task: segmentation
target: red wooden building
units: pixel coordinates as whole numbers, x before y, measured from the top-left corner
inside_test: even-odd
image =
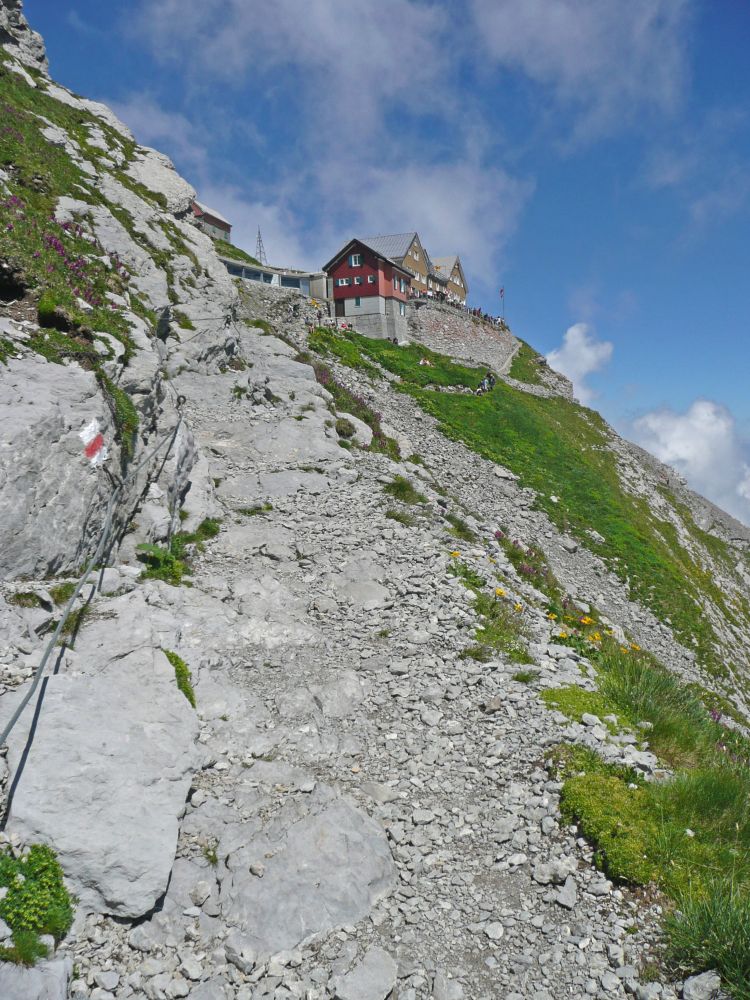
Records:
[[[411,273],[363,241],[355,238],[349,241],[323,268],[332,281],[336,317],[346,317],[359,332],[369,336],[406,339],[406,313],[411,284]]]

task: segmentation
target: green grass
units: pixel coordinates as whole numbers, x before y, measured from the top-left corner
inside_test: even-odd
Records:
[[[508,374],[513,378],[523,383],[535,385],[542,382],[539,372],[539,364],[537,359],[541,356],[527,344],[521,340],[520,348],[514,356]]]
[[[228,258],[258,266],[261,266],[259,261],[243,250],[222,239],[214,239],[213,241],[217,253]]]
[[[244,321],[247,326],[255,327],[260,330],[264,335],[274,335],[275,330],[271,323],[261,318]]]
[[[417,519],[407,512],[396,509],[388,509],[385,514],[386,518],[397,522],[407,527],[411,527],[417,524]]]
[[[43,601],[37,594],[30,591],[15,592],[7,598],[7,603],[20,607],[27,608],[39,608],[43,606]]]
[[[540,675],[539,670],[522,670],[512,674],[512,680],[524,684],[530,684],[537,680]]]
[[[599,691],[589,691],[575,685],[571,685],[560,688],[550,688],[541,692],[540,697],[548,707],[558,710],[572,720],[580,723],[583,715],[588,714],[598,716],[601,721],[607,715],[618,714],[616,706],[610,702]]]
[[[317,353],[326,356],[333,356],[346,366],[366,372],[373,377],[380,378],[380,371],[363,356],[360,350],[354,341],[355,334],[340,335],[325,327],[318,327],[311,332],[308,338],[308,347]]]
[[[534,662],[528,650],[528,632],[521,613],[517,612],[506,602],[480,591],[476,596],[474,606],[476,613],[482,617],[482,625],[476,632],[475,637],[478,645],[493,651],[502,651],[511,661],[521,664]]]
[[[468,525],[465,521],[455,514],[449,513],[444,516],[446,520],[451,526],[448,533],[461,540],[469,542],[476,542],[477,538],[476,534]]]
[[[478,592],[485,586],[486,580],[470,566],[461,560],[456,560],[451,562],[448,568],[450,575],[457,577],[467,588]]]
[[[192,684],[192,675],[185,661],[174,651],[163,649],[165,655],[174,669],[177,686],[194,709],[196,706],[196,702],[194,690]]]
[[[265,502],[261,504],[258,504],[252,507],[239,508],[236,513],[246,516],[258,516],[269,512],[273,510],[273,505],[269,502]]]
[[[355,436],[356,429],[353,423],[348,419],[344,417],[338,417],[335,422],[335,428],[336,432],[339,437],[347,440]]]
[[[405,348],[357,336],[352,338],[359,350],[402,378],[401,390],[410,393],[425,411],[435,416],[443,433],[450,438],[461,441],[482,456],[507,467],[519,476],[520,484],[538,492],[537,504],[561,530],[574,534],[604,558],[614,573],[627,583],[632,597],[645,603],[662,621],[669,620],[677,637],[695,650],[702,663],[719,674],[726,669],[716,645],[716,636],[703,607],[707,596],[721,613],[727,613],[724,597],[712,580],[680,544],[674,525],[652,513],[646,501],[627,492],[620,482],[616,455],[609,449],[610,433],[600,415],[562,397],[538,398],[499,381],[492,393],[481,396],[441,392],[424,388],[429,383],[475,387],[484,370],[468,369],[438,355],[434,369],[419,366],[422,347]],[[594,528],[605,540],[594,544],[587,531]]]
[[[409,480],[401,476],[396,476],[392,482],[383,486],[384,492],[395,499],[403,503],[411,505],[423,504],[427,502],[427,498],[416,490]]]
[[[172,538],[168,547],[150,543],[141,543],[136,549],[139,560],[145,564],[140,579],[158,579],[175,586],[186,583],[185,576],[189,576],[192,571],[188,548],[194,546],[196,551],[201,552],[205,541],[216,536],[220,529],[220,521],[213,519],[205,519],[194,532],[177,532]]]
[[[49,592],[55,604],[60,605],[65,604],[72,596],[76,587],[76,583],[72,581],[67,581],[51,587],[50,586]]]
[[[52,935],[57,943],[63,938],[72,924],[74,899],[65,888],[62,870],[52,849],[45,845],[35,844],[30,849],[27,856],[17,858],[7,849],[0,854],[0,885],[8,890],[0,902],[0,916],[13,932],[12,944],[0,947],[0,959],[32,966],[37,959],[46,956],[46,949],[39,939],[40,935]]]
[[[583,834],[595,844],[597,862],[613,879],[637,885],[655,883],[674,901],[676,908],[666,921],[668,964],[684,974],[716,966],[738,1000],[750,1000],[747,972],[750,967],[750,912],[747,901],[750,890],[750,740],[723,725],[717,710],[708,711],[695,690],[679,681],[649,655],[640,651],[624,652],[611,641],[593,657],[598,673],[600,691],[595,694],[568,689],[541,693],[544,700],[576,718],[585,710],[601,716],[612,712],[632,724],[651,723],[642,733],[657,756],[675,769],[672,779],[646,783],[632,772],[608,765],[592,751],[579,747],[560,748],[553,759],[557,773],[564,781],[560,805],[565,821],[577,821]]]
[[[367,338],[357,334],[351,334],[348,338],[360,351],[413,386],[426,386],[430,385],[446,387],[464,386],[475,390],[486,373],[486,368],[470,367],[455,363],[445,356],[437,353],[420,344],[395,345],[386,340]],[[428,359],[431,365],[419,365],[421,359]]]

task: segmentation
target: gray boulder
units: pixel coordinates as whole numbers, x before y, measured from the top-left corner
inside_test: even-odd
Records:
[[[144,648],[125,655],[93,676],[57,674],[48,678],[42,711],[12,803],[8,829],[27,842],[43,841],[55,847],[66,875],[83,908],[135,919],[151,909],[166,889],[178,835],[178,818],[183,808],[197,759],[193,744],[199,730],[195,713],[176,686],[173,668],[159,648]],[[9,739],[9,762],[14,776],[25,751],[32,712],[27,712]]]
[[[230,873],[223,881],[221,891],[222,918],[243,933],[244,948],[255,950],[259,960],[283,950],[292,949],[314,935],[336,927],[355,923],[366,915],[374,903],[393,884],[394,867],[384,833],[376,823],[344,799],[332,799],[330,792],[316,790],[307,800],[309,811],[300,813],[298,806],[290,802],[240,849],[228,858]],[[249,871],[249,864],[262,857],[265,868],[263,878],[258,878]]]
[[[397,964],[389,954],[379,947],[372,947],[366,953],[363,959],[349,973],[334,980],[333,984],[336,1000],[385,1000],[391,993],[397,981]]]
[[[0,963],[0,997],[4,1000],[68,1000],[68,987],[74,966],[71,958],[41,962],[32,968],[27,968],[6,962]]]
[[[721,982],[719,974],[714,971],[708,971],[699,975],[688,978],[685,982],[683,988],[683,1000],[715,1000],[719,995],[721,987]]]

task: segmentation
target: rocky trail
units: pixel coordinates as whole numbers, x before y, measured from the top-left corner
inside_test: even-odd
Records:
[[[338,446],[323,390],[285,342],[247,330],[239,341],[248,371],[174,378],[214,490],[213,511],[222,528],[197,560],[191,588],[134,579],[127,565],[120,570],[129,592],[97,600],[65,662],[68,671],[106,649],[107,671],[135,659],[147,641],[153,659],[165,648],[178,653],[192,670],[197,713],[175,689],[171,738],[179,731],[185,752],[170,776],[168,760],[149,760],[160,744],[154,737],[143,761],[100,763],[100,780],[122,799],[123,814],[83,815],[92,773],[76,768],[54,819],[65,864],[64,824],[72,824],[69,838],[100,836],[102,853],[120,851],[109,884],[94,891],[111,912],[135,916],[164,872],[181,796],[188,797],[168,888],[151,913],[135,926],[97,914],[81,919],[58,953],[75,961],[74,998],[339,998],[346,1000],[440,998],[674,996],[666,987],[638,983],[637,968],[655,934],[647,911],[592,867],[590,848],[558,819],[558,785],[544,766],[544,750],[571,737],[599,744],[605,737],[550,712],[537,698],[537,687],[585,682],[576,652],[554,644],[536,592],[519,581],[487,525],[465,514],[480,542],[458,542],[449,534],[438,480],[460,493],[463,476],[445,476],[440,457],[423,449],[426,466],[395,464],[382,455]],[[532,634],[537,683],[513,680],[519,666],[499,656],[486,664],[459,657],[478,626],[467,589],[448,571],[457,552],[522,605]],[[19,825],[28,831],[45,791],[33,773],[45,750],[66,760],[65,737],[54,731],[54,706],[48,704],[13,808]],[[408,527],[385,517],[393,504],[382,488],[405,471],[427,500]],[[77,726],[95,726],[90,752],[110,739],[79,702]],[[612,744],[615,753],[633,761],[633,746]],[[151,884],[139,872],[150,860]],[[130,812],[143,807],[142,827]]]

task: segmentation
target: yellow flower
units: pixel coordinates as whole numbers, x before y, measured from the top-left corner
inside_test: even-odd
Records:
[[[547,614],[547,618],[550,620],[554,621],[558,618],[557,614],[551,612]]]
[[[580,623],[584,625],[589,625],[593,624],[593,620],[590,616],[585,616],[580,619]]]
[[[451,551],[450,553],[450,557],[455,558],[461,557],[460,556],[460,552],[458,551]]]
[[[506,595],[506,591],[502,588],[500,587],[496,587],[495,590],[495,595],[498,597],[503,597]]]
[[[632,642],[630,648],[633,650],[638,651],[642,648],[637,644]]]
[[[566,639],[569,637],[567,632],[562,632],[558,634],[558,638],[562,639]]]
[[[522,604],[520,602],[516,602],[514,605],[514,610],[517,612],[521,612],[523,608]]]
[[[626,653],[630,652],[629,651],[629,649],[627,647],[623,646],[620,647],[621,652]]]
[[[596,642],[600,642],[602,637],[600,633],[598,632],[593,632],[590,637],[591,641]]]

